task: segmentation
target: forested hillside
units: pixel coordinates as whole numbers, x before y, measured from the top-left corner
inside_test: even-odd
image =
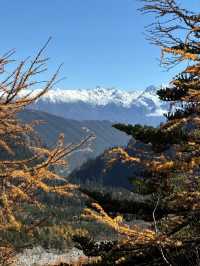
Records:
[[[151,145],[145,144],[138,141],[136,142],[133,138],[129,143],[127,147],[115,147],[107,150],[102,154],[95,159],[91,159],[84,164],[78,169],[73,171],[70,176],[71,180],[77,183],[92,183],[101,184],[105,186],[126,188],[127,189],[132,190],[134,185],[133,184],[134,176],[139,174],[143,175],[146,169],[142,163],[138,159],[134,161],[134,158],[148,159],[153,158],[157,155],[153,151]]]

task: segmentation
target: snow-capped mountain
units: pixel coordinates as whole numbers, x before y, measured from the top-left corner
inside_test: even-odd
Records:
[[[43,100],[56,103],[62,103],[60,102],[69,103],[82,102],[95,106],[104,106],[112,103],[121,106],[129,108],[134,100],[140,95],[140,92],[134,92],[136,91],[129,92],[116,89],[112,88],[104,89],[106,88],[97,87],[96,89],[92,89],[88,90],[84,89],[69,90],[57,89],[49,91],[43,98]]]
[[[153,125],[157,125],[164,120],[163,113],[167,112],[168,108],[168,104],[161,102],[156,94],[156,86],[149,86],[143,91],[127,91],[113,88],[109,89],[98,87],[95,89],[88,90],[84,89],[71,90],[57,89],[50,91],[34,104],[33,108],[44,111],[70,119],[83,120],[109,120],[115,122],[120,122],[136,124],[134,123]]]

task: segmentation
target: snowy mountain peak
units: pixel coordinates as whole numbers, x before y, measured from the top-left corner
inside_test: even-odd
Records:
[[[151,94],[156,95],[156,93],[158,89],[158,88],[153,85],[151,85],[147,87],[144,91],[144,93],[148,93]]]
[[[157,125],[164,120],[163,113],[166,113],[169,107],[167,103],[160,101],[156,93],[157,88],[154,86],[148,86],[145,91],[137,90],[130,91],[114,88],[109,88],[97,87],[94,89],[59,89],[51,90],[33,105],[33,108],[47,112],[70,119],[83,120],[108,120],[116,122],[147,124],[150,125]]]
[[[109,88],[97,87],[94,89],[62,89],[58,89],[49,91],[46,95],[43,96],[43,100],[45,100],[51,102],[62,102],[66,103],[83,102],[92,105],[100,106],[104,106],[110,104],[114,104],[129,108],[133,102],[133,101],[137,99],[141,93],[140,91],[127,91],[114,88]]]

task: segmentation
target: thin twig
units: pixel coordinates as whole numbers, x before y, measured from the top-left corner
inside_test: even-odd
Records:
[[[155,232],[158,236],[159,232],[159,230],[157,226],[157,222],[155,216],[156,211],[158,207],[160,201],[160,197],[158,197],[155,207],[153,211],[153,217]],[[166,265],[173,266],[168,260],[164,254],[164,252],[162,247],[159,243],[159,247],[163,260],[168,264]]]

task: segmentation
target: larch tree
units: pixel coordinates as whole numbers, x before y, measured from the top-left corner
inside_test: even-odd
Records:
[[[200,227],[199,221],[200,213],[200,192],[199,188],[200,140],[199,98],[200,94],[200,13],[191,12],[181,7],[177,0],[142,0],[143,6],[141,10],[144,14],[149,13],[155,15],[155,22],[148,27],[148,39],[154,44],[161,48],[161,64],[168,68],[181,64],[183,68],[182,72],[173,78],[168,87],[159,89],[157,93],[161,100],[170,102],[170,109],[166,116],[166,122],[157,128],[147,126],[118,124],[113,126],[132,136],[137,140],[146,143],[151,143],[152,148],[155,152],[155,157],[140,162],[149,169],[141,176],[132,177],[148,181],[146,185],[150,188],[149,193],[154,196],[154,207],[150,206],[151,214],[152,220],[153,230],[141,230],[141,228],[131,228],[124,224],[121,216],[111,217],[104,209],[107,205],[100,196],[96,197],[96,202],[92,208],[85,210],[85,217],[96,219],[109,225],[124,236],[121,241],[112,241],[102,246],[93,245],[96,254],[100,255],[99,265],[199,265],[200,237],[199,239]],[[140,212],[149,210],[149,202],[140,206]],[[86,239],[76,239],[80,244],[84,242],[83,248],[87,249]],[[138,202],[133,201],[132,205],[138,206]],[[92,241],[88,249],[92,250]],[[173,152],[174,156],[169,155]],[[136,207],[135,212],[139,210]]]
[[[75,185],[70,184],[51,170],[57,165],[62,166],[66,165],[66,157],[81,145],[87,142],[90,136],[77,145],[64,145],[64,137],[61,133],[56,146],[50,150],[39,146],[37,139],[34,133],[34,127],[40,121],[34,121],[30,124],[25,124],[20,121],[17,116],[18,113],[32,104],[45,94],[48,90],[52,89],[57,81],[58,70],[48,81],[39,81],[40,77],[47,69],[47,65],[48,59],[43,57],[43,53],[48,43],[46,44],[32,60],[24,60],[16,66],[15,62],[11,59],[13,55],[13,51],[7,53],[0,58],[1,79],[0,86],[0,232],[10,231],[25,232],[31,235],[32,230],[43,222],[47,217],[40,221],[30,224],[28,220],[22,223],[18,218],[21,211],[23,214],[23,207],[25,203],[36,206],[40,209],[45,208],[44,203],[39,202],[37,196],[37,191],[59,193],[59,195],[66,196],[75,189]],[[7,264],[10,259],[15,255],[16,248],[5,239],[0,238],[0,265]],[[48,185],[48,180],[59,180],[62,179],[62,185]],[[34,92],[36,87],[41,89]],[[10,72],[12,65],[14,69]],[[21,247],[17,247],[19,251]]]

